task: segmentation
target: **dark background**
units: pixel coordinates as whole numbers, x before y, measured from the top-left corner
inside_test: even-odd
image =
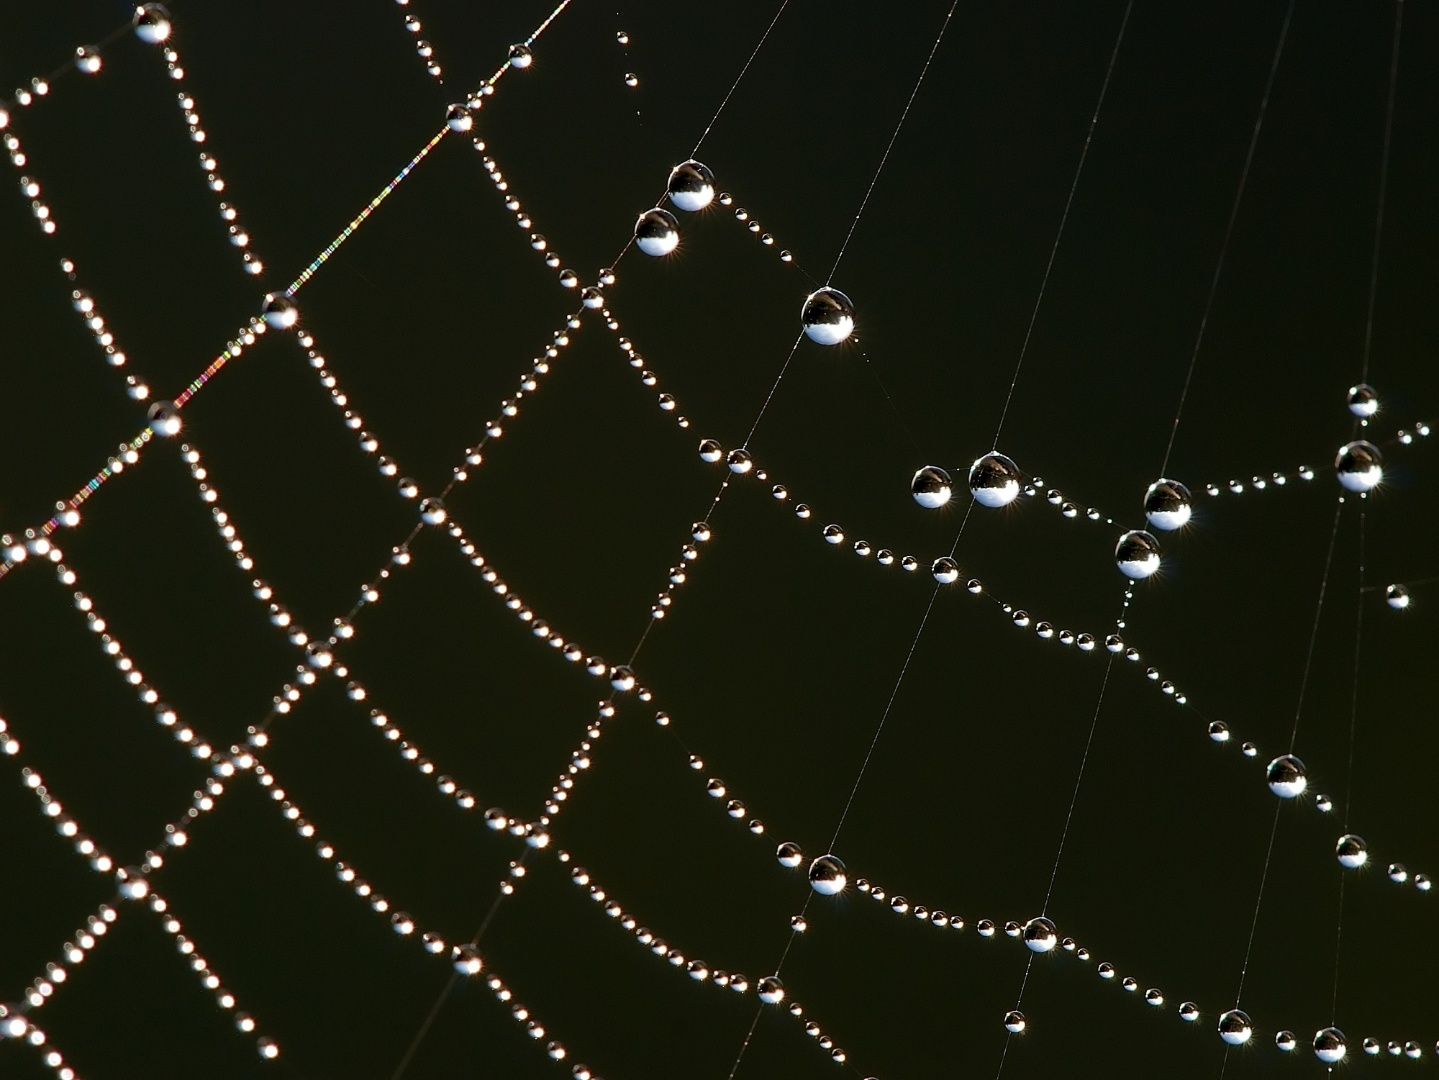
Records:
[[[1123,2],[960,4],[833,282],[857,301],[860,345],[800,347],[750,447],[764,468],[817,510],[802,523],[745,477],[711,517],[715,534],[636,664],[655,702],[623,701],[553,834],[621,904],[686,954],[756,979],[774,969],[809,887],[771,857],[785,838],[818,855],[831,835],[934,586],[819,540],[825,523],[928,561],[949,549],[969,499],[926,513],[908,497],[909,474],[929,462],[955,471],[988,448],[1124,7]],[[541,3],[296,4],[174,4],[176,43],[228,192],[268,269],[258,282],[239,271],[155,49],[123,35],[95,77],[67,73],[41,105],[11,113],[61,232],[41,237],[23,197],[0,198],[2,528],[39,523],[145,420],[68,307],[65,254],[156,395],[172,395],[369,200],[549,8]],[[560,632],[613,661],[629,655],[670,565],[721,478],[694,453],[701,436],[739,445],[793,340],[808,281],[778,250],[824,280],[948,6],[793,0],[699,154],[778,242],[765,249],[720,207],[682,218],[683,246],[668,260],[626,254],[608,299],[661,383],[644,388],[593,314],[449,507],[517,592]],[[1199,501],[1191,528],[1165,537],[1164,571],[1140,586],[1126,635],[1146,659],[1114,666],[1048,913],[1095,955],[1038,957],[1023,999],[1030,1030],[1009,1045],[1005,1076],[1218,1076],[1225,1054],[1213,1022],[1234,1000],[1274,812],[1261,767],[1289,745],[1338,488],[1324,471],[1313,483]],[[1119,525],[1066,520],[1039,499],[971,516],[957,559],[997,597],[1072,630],[1108,633],[1124,587],[1110,554],[1158,469],[1281,22],[1283,2],[1161,5],[1137,3],[999,449]],[[976,919],[1028,919],[1042,904],[1107,658],[1040,641],[958,585],[941,591],[837,846],[851,873],[968,919],[964,933],[935,931],[854,892],[815,901],[782,971],[791,995],[847,1050],[855,1076],[991,1076],[1029,953],[973,934]],[[1439,1028],[1433,896],[1386,880],[1387,861],[1438,871],[1435,585],[1398,613],[1360,588],[1357,505],[1342,514],[1295,751],[1309,764],[1311,796],[1282,806],[1243,1002],[1259,1031],[1227,1064],[1229,1075],[1318,1074],[1307,1039],[1333,1020],[1350,1035],[1350,1070],[1433,1072]],[[146,911],[130,911],[38,1019],[84,1077],[390,1077],[449,974],[346,890],[243,777],[154,881],[282,1058],[261,1064]],[[1343,397],[1360,372],[1394,7],[1299,2],[1168,473],[1194,486],[1327,464],[1353,427]],[[304,321],[368,427],[426,492],[435,490],[575,304],[514,226],[467,137],[449,136],[299,295]],[[702,131],[775,10],[772,4],[609,6],[575,0],[480,111],[475,129],[564,263],[592,281]],[[532,819],[607,688],[538,643],[433,529],[340,654],[407,734],[488,805]],[[270,333],[193,401],[183,419],[263,576],[312,632],[346,609],[416,518],[344,427],[292,339]],[[84,507],[84,526],[57,539],[129,653],[183,715],[225,745],[261,719],[296,659],[223,549],[173,444],[160,444]],[[545,856],[485,932],[485,958],[577,1059],[606,1077],[728,1077],[756,1001],[685,977],[638,947]],[[0,711],[57,797],[118,860],[138,858],[204,777],[121,683],[48,570],[30,564],[0,584]],[[276,726],[268,761],[323,836],[398,906],[452,941],[474,933],[520,844],[439,796],[328,679]],[[1370,380],[1380,391],[1379,437],[1439,414],[1436,338],[1439,13],[1414,2],[1406,13]],[[13,1000],[111,889],[56,838],[10,764],[0,791],[0,998]],[[477,980],[454,989],[406,1076],[562,1076]],[[1390,450],[1384,487],[1368,500],[1366,585],[1439,575],[1432,445]],[[22,85],[125,20],[124,4],[69,0],[6,8],[0,86]],[[788,1016],[763,1014],[738,1075],[793,1078],[841,1074]],[[1372,865],[1348,876],[1337,1014],[1331,1014],[1340,872],[1331,852],[1347,804]],[[718,775],[770,828],[757,840],[703,792]],[[1422,1041],[1423,1062],[1363,1059],[1361,1037]],[[1364,607],[1352,799],[1346,785],[1357,608]],[[1158,1010],[1093,974],[1100,959],[1166,995]],[[401,20],[420,17],[446,80],[428,77]],[[2,1045],[0,1074],[44,1075],[34,1050]],[[1152,662],[1189,695],[1183,710],[1141,677]],[[676,394],[688,431],[653,406],[658,391]],[[651,720],[658,706],[705,769]],[[1216,717],[1237,732],[1227,747],[1204,737]],[[1301,1037],[1293,1056],[1272,1049],[1281,1026]]]

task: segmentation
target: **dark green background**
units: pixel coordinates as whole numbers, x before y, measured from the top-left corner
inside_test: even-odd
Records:
[[[820,542],[824,523],[927,560],[948,550],[969,497],[930,514],[906,490],[919,464],[962,467],[989,447],[1124,3],[962,1],[833,282],[857,301],[861,346],[801,346],[750,447],[817,514],[798,523],[747,477],[712,516],[715,534],[637,663],[655,703],[624,702],[554,833],[617,899],[679,949],[754,980],[774,967],[808,887],[771,857],[784,838],[817,855],[831,835],[933,586]],[[268,272],[260,283],[239,273],[155,50],[125,35],[95,78],[66,74],[39,108],[13,117],[61,230],[45,239],[15,192],[0,199],[1,528],[37,523],[144,422],[70,310],[57,259],[68,254],[139,372],[172,395],[347,222],[548,10],[542,3],[412,3],[447,72],[445,88],[426,75],[394,4],[176,3],[175,38],[222,174]],[[808,281],[777,250],[825,278],[948,5],[791,2],[699,155],[778,243],[765,249],[721,208],[683,217],[684,244],[670,260],[625,256],[609,300],[661,383],[645,389],[592,317],[450,508],[518,593],[567,637],[622,660],[720,473],[694,454],[701,436],[741,443],[794,337]],[[1190,695],[1183,711],[1123,662],[1114,668],[1049,911],[1064,932],[1168,999],[1153,1010],[1064,954],[1036,959],[1006,1077],[1216,1077],[1224,1054],[1213,1019],[1234,1000],[1274,807],[1261,765],[1288,746],[1336,497],[1332,474],[1308,485],[1208,500],[1138,596],[1126,636]],[[1000,446],[1031,473],[1132,527],[1160,461],[1285,6],[1279,1],[1164,5],[1137,3]],[[150,913],[132,911],[41,1016],[84,1077],[390,1077],[449,975],[350,895],[245,779],[155,880],[216,969],[284,1052],[265,1065],[196,983]],[[1169,472],[1194,486],[1327,462],[1352,429],[1343,394],[1360,372],[1393,5],[1299,2]],[[941,592],[837,847],[852,873],[969,919],[1027,919],[1042,903],[1106,661],[1012,628],[992,604],[955,586]],[[1364,599],[1352,820],[1380,864],[1349,875],[1338,1014],[1331,1017],[1340,820],[1284,804],[1243,1000],[1260,1032],[1227,1075],[1316,1075],[1312,1054],[1274,1052],[1272,1031],[1339,1024],[1352,1038],[1424,1040],[1425,1062],[1351,1060],[1354,1071],[1432,1073],[1439,1027],[1433,896],[1389,883],[1382,863],[1439,872],[1434,586],[1400,614]],[[574,305],[513,224],[466,138],[449,137],[300,294],[304,322],[383,448],[433,491]],[[592,281],[699,136],[774,11],[774,4],[610,6],[575,0],[480,112],[476,130],[564,262]],[[488,804],[532,818],[606,689],[535,641],[434,530],[341,654],[408,735]],[[415,517],[361,453],[292,341],[269,334],[198,397],[183,418],[264,577],[312,630],[346,608]],[[65,554],[147,677],[207,733],[228,743],[261,718],[295,660],[221,547],[173,445],[161,445],[89,503]],[[861,1075],[993,1076],[1028,953],[1013,942],[922,927],[854,892],[814,903],[783,976]],[[485,957],[575,1056],[609,1079],[727,1076],[756,1004],[656,961],[542,858],[483,938]],[[48,571],[29,565],[0,584],[0,710],[55,793],[110,852],[132,859],[181,811],[202,775],[123,687]],[[330,681],[278,723],[269,762],[322,833],[398,906],[453,940],[474,933],[518,844],[438,797]],[[1412,1],[1406,16],[1370,379],[1381,391],[1380,435],[1437,415],[1439,13]],[[973,515],[957,554],[966,576],[1061,627],[1107,633],[1123,588],[1110,557],[1117,529],[1064,519],[1038,501]],[[8,761],[0,770],[0,998],[14,998],[110,889],[57,839]],[[1359,573],[1355,506],[1340,525],[1297,745],[1317,789],[1344,805]],[[408,1077],[562,1076],[478,983],[454,991]],[[1432,445],[1392,451],[1384,488],[1369,500],[1366,584],[1439,574]],[[69,0],[6,9],[0,79],[19,86],[126,19],[123,4]],[[793,1022],[762,1015],[740,1077],[839,1076]],[[703,793],[715,774],[771,827],[756,841]],[[1206,739],[1202,714],[1259,743],[1257,763]],[[4,1045],[0,1075],[41,1076],[36,1053]],[[677,394],[689,431],[653,406],[660,390]],[[659,706],[706,769],[650,721]],[[1175,1016],[1185,998],[1206,1011],[1193,1027]]]

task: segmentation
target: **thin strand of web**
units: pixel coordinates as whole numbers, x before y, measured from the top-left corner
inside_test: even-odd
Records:
[[[1323,570],[1314,619],[1307,649],[1290,743],[1290,752],[1294,749],[1308,681],[1312,666],[1312,661],[1336,543],[1339,522],[1345,500],[1341,494],[1337,502]]]
[[[1272,826],[1262,870],[1259,887],[1242,965],[1238,986],[1235,997],[1236,1009],[1242,997],[1242,992],[1251,958],[1269,868],[1270,868],[1282,803],[1276,802]]]
[[[1161,477],[1166,472],[1216,294],[1257,146],[1272,90],[1289,31],[1296,0],[1288,0],[1279,38],[1265,84],[1259,110],[1249,144],[1235,197],[1223,236],[1218,257],[1206,299],[1160,471]]]
[[[1301,680],[1294,730],[1291,736],[1291,751],[1294,744],[1308,680],[1312,665],[1313,654],[1332,562],[1339,521],[1344,503],[1342,495],[1337,501],[1333,525],[1328,545],[1315,614]],[[1274,843],[1282,802],[1277,802],[1274,819],[1261,873],[1261,879],[1235,1000],[1238,1008],[1251,956],[1266,881],[1272,858]]]
[[[535,29],[523,43],[530,47],[569,4],[572,0],[562,0],[551,12]]]
[[[1129,0],[1125,10],[1075,172],[1024,337],[1010,386],[1006,396],[992,446],[996,449],[1027,352],[1076,193],[1101,111],[1112,77],[1133,6],[1133,0]]]
[[[1103,678],[1091,721],[1079,768],[1065,820],[1044,901],[1041,907],[1041,916],[1047,913],[1067,837],[1072,821],[1078,797],[1097,726],[1116,654],[1111,654],[1106,665]]]
[[[1014,1009],[1018,1010],[1023,998],[1023,994],[1033,967],[1034,955],[1031,953],[1027,962]],[[1013,1040],[1013,1032],[1008,1032],[1002,1050],[1000,1059],[995,1076],[995,1080],[1000,1080],[1007,1057],[1008,1050]]]
[[[782,381],[804,335],[802,330],[795,340],[782,366],[778,375],[771,386],[740,448],[747,447]]]
[[[892,708],[942,587],[937,584],[932,593],[875,731],[843,809],[830,842],[828,850],[833,851]],[[974,506],[971,501],[950,550],[952,556],[957,548]]]
[[[759,1020],[764,1012],[762,1004],[756,1011],[736,1058],[728,1074],[727,1080],[734,1080],[745,1053],[751,1041],[758,1024]]]
[[[690,154],[691,158],[695,157],[732,96],[762,48],[771,32],[788,5],[789,0],[783,0],[779,8],[765,30],[757,44],[722,100],[719,107],[705,128]]]
[[[391,1080],[401,1080],[418,1050],[438,1017],[459,979],[459,973],[452,971],[443,988],[436,998],[426,1017],[391,1076]],[[505,893],[501,890],[496,895],[469,944],[473,947],[477,946],[497,913]],[[521,867],[527,859],[531,849],[526,848],[518,860]]]
[[[901,429],[921,458],[925,457],[924,449],[920,444],[908,419],[898,406],[879,373],[878,368],[861,349],[861,355],[864,360],[864,367],[871,375],[889,406],[890,410]]]
[[[932,592],[925,610],[887,702],[838,821],[827,850],[833,851],[841,831],[892,708],[905,675],[911,662],[942,586],[936,585]]]
[[[958,4],[958,0],[952,0],[943,22],[882,156],[828,275],[826,281],[830,283],[840,263],[887,160],[894,146],[904,122],[915,100]]]
[[[1403,0],[1396,0],[1394,27],[1381,163],[1380,177],[1371,263],[1361,381],[1367,382],[1371,355],[1378,273],[1387,189],[1401,39]]]
[[[937,584],[932,593],[867,751],[842,811],[827,850],[833,851],[887,720],[941,589]],[[729,1073],[729,1080],[733,1080],[741,1063],[759,1019],[758,1013],[742,1044]],[[951,548],[951,554],[956,550],[973,509],[972,501],[966,512]],[[792,933],[773,972],[778,975],[795,939]],[[801,910],[801,917],[807,910],[812,894],[806,898]]]
[[[1353,781],[1357,727],[1357,709],[1361,664],[1365,598],[1364,580],[1365,574],[1366,508],[1361,504],[1359,519],[1359,582],[1356,597],[1356,613],[1353,668],[1351,686],[1351,703],[1343,819],[1343,831],[1348,834],[1353,798]],[[1337,1000],[1339,985],[1346,876],[1342,871],[1339,877],[1338,915],[1336,919],[1335,952],[1331,1009],[1331,1022],[1337,1014]]]

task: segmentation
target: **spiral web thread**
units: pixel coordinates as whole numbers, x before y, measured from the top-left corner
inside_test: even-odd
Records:
[[[544,805],[544,814],[527,822],[495,810],[484,812],[484,822],[494,831],[524,841],[524,850],[511,864],[511,874],[502,881],[484,919],[466,942],[448,941],[416,925],[415,920],[377,890],[329,844],[322,844],[316,854],[397,933],[451,967],[450,986],[464,977],[484,980],[498,1001],[508,1008],[513,1018],[562,1070],[581,1080],[598,1076],[588,1065],[577,1063],[574,1053],[514,998],[514,990],[482,959],[481,940],[500,905],[523,886],[527,863],[550,857],[567,866],[573,883],[627,929],[633,929],[637,920],[564,850],[553,844],[551,830],[561,816],[570,790],[593,767],[597,745],[620,700],[631,695],[644,703],[653,700],[634,667],[652,630],[667,612],[686,576],[685,567],[709,538],[707,523],[686,543],[626,662],[615,666],[591,654],[555,631],[541,614],[525,605],[457,523],[447,519],[442,501],[483,464],[486,442],[503,434],[504,418],[488,422],[481,438],[465,450],[446,485],[426,497],[416,490],[400,492],[420,506],[422,518],[395,543],[392,556],[358,592],[355,602],[324,632],[306,632],[261,577],[253,577],[255,598],[287,636],[300,657],[293,676],[276,693],[272,710],[250,727],[246,744],[221,748],[164,705],[160,691],[149,684],[81,583],[79,569],[65,560],[58,541],[67,529],[79,526],[83,504],[161,443],[176,442],[202,500],[210,506],[222,542],[246,576],[259,575],[258,563],[223,504],[197,445],[183,433],[166,435],[166,425],[182,418],[185,407],[223,373],[227,365],[267,334],[290,333],[329,392],[347,428],[360,433],[362,453],[375,456],[379,440],[363,431],[363,424],[304,324],[285,320],[282,308],[272,305],[265,310],[274,319],[257,317],[237,329],[200,373],[169,400],[172,406],[117,449],[117,453],[73,494],[57,503],[55,515],[15,536],[7,536],[0,578],[49,564],[126,683],[148,704],[157,707],[157,720],[172,732],[186,753],[210,765],[212,777],[143,857],[126,860],[110,856],[68,812],[38,772],[24,765],[23,717],[14,732],[0,720],[0,749],[20,763],[20,779],[37,800],[42,814],[55,822],[60,833],[95,872],[115,880],[116,897],[85,917],[73,940],[62,946],[58,960],[25,993],[0,998],[12,1002],[0,1018],[5,1040],[27,1042],[61,1080],[74,1080],[77,1067],[46,1035],[41,1024],[45,1008],[72,978],[84,978],[81,964],[118,920],[145,917],[128,913],[148,909],[192,965],[205,992],[212,993],[222,1009],[233,1012],[239,1032],[254,1038],[260,1055],[267,1060],[280,1057],[280,1046],[265,1033],[264,1021],[241,1011],[237,992],[226,984],[204,959],[197,942],[187,936],[172,903],[158,891],[169,862],[183,855],[193,823],[216,809],[237,783],[254,782],[274,802],[286,821],[308,842],[321,833],[288,794],[272,766],[264,759],[275,730],[283,730],[282,720],[307,691],[329,677],[341,680],[350,699],[369,709],[370,724],[425,776],[432,777],[441,793],[464,811],[476,811],[481,801],[427,758],[383,709],[376,707],[367,689],[339,654],[358,632],[364,611],[379,598],[389,581],[413,562],[412,544],[426,528],[445,532],[499,598],[558,659],[583,664],[590,674],[611,687],[595,720],[588,722],[581,740]],[[651,936],[639,943],[689,979],[741,994],[754,994],[805,1027],[825,1054],[845,1072],[859,1072],[844,1053],[785,992],[781,984],[724,972]],[[518,401],[542,387],[575,334],[587,331],[585,320],[602,321],[621,355],[653,386],[655,379],[633,343],[618,334],[619,325],[605,292],[603,271],[595,285],[583,288],[583,300],[561,328],[556,329],[542,356],[522,378],[520,391],[502,404],[501,417],[516,415]],[[995,597],[973,578],[966,585],[981,603],[992,603],[1003,618],[1023,628],[1034,624],[1040,640],[1075,646],[1081,652],[1108,652],[1105,683],[1118,658],[1134,670],[1142,670],[1165,696],[1210,724],[1185,693],[1155,668],[1141,668],[1139,651],[1115,634],[1070,633],[1033,618],[1024,609]],[[74,62],[32,82],[30,89],[19,91],[4,119],[6,151],[25,181],[44,164],[29,162],[17,130],[27,109],[36,115],[54,83],[102,68],[105,49],[131,31],[129,25],[118,28],[92,50],[79,51]],[[442,140],[457,137],[470,128],[465,115],[453,112],[446,122],[292,282],[288,288],[274,295],[281,300],[295,297],[332,256],[366,222]],[[699,520],[705,524],[736,481],[746,477],[772,481],[747,448],[760,419],[758,415],[742,445],[726,454],[716,441],[704,440],[701,455],[727,471]],[[728,815],[758,835],[767,836],[764,826],[721,780],[703,773],[703,763],[677,734],[663,710],[657,717],[711,795]],[[913,903],[860,878],[856,887],[897,912],[922,918],[942,933],[965,928],[964,920]],[[183,64],[171,40],[158,42],[170,78],[181,87],[180,101],[192,134],[202,130],[197,104],[187,94]],[[82,319],[114,363],[117,348],[94,299],[79,286],[71,293]],[[1222,491],[1261,491],[1313,480],[1316,472],[1302,467],[1297,473],[1255,477],[1247,484],[1207,485],[1208,494],[1218,497]],[[474,140],[497,190],[525,229],[528,221],[483,140]],[[1067,517],[1078,517],[1079,508],[1056,489],[1046,490],[1036,476],[1024,488],[1024,496],[1048,502]],[[22,183],[22,190],[43,232],[54,235],[58,229],[38,185]],[[263,273],[263,267],[240,223],[229,230],[247,274]],[[523,64],[505,63],[479,85],[466,102],[472,113],[481,107],[506,73]],[[393,1075],[402,1075],[446,1000],[447,985]],[[723,97],[721,112],[786,8],[785,1],[767,25],[735,82]],[[803,503],[795,503],[788,489],[776,482],[772,491],[779,505],[793,508],[800,520],[808,520],[812,512]],[[201,164],[212,192],[225,190],[216,161],[202,150]],[[562,0],[521,45],[528,50],[572,1]],[[890,565],[898,557],[863,541],[852,542],[855,553]],[[1428,425],[1400,431],[1384,445],[1409,445],[1429,435]],[[124,384],[131,398],[153,397],[141,376],[128,374]],[[841,526],[830,524],[823,531],[823,539],[831,544],[848,543]],[[420,51],[432,76],[443,78],[430,45]],[[1087,962],[1089,951],[1073,939],[1065,937],[1062,947]],[[933,560],[933,571],[942,588],[946,585],[947,557]],[[1088,520],[1113,527],[1115,519],[1092,508],[1084,515]],[[981,919],[974,928],[983,936],[994,935],[997,925]],[[71,284],[79,285],[79,271],[69,263],[61,267]],[[736,215],[749,231],[759,236],[759,225],[741,212]],[[1429,878],[1417,873],[1411,880],[1415,888],[1428,892]],[[561,285],[579,291],[579,279],[561,274]],[[907,558],[898,562],[907,570],[925,566],[927,562]],[[221,203],[227,222],[239,221],[234,208]],[[663,394],[660,407],[674,414],[675,402]],[[793,346],[774,384],[778,386],[794,353]],[[380,468],[390,476],[400,472],[397,462]],[[1010,936],[1018,936],[1018,921],[1004,927]],[[680,428],[690,426],[687,417],[675,416]],[[614,261],[616,265],[631,247],[626,243]],[[939,44],[937,39],[925,63],[926,70]],[[1386,171],[1389,134],[1387,118],[1385,135]],[[766,246],[774,242],[767,232],[760,238]],[[1392,117],[1393,86],[1388,103]],[[719,112],[704,131],[712,129]]]

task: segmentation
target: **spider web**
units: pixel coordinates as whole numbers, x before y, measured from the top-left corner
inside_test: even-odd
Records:
[[[465,55],[476,33],[449,12],[409,32],[408,8],[357,15],[355,55],[394,61],[367,91],[332,85],[303,111],[323,25],[285,24],[299,69],[282,106],[259,88],[222,96],[225,73],[247,70],[240,30],[177,7],[172,61],[122,31],[91,83],[72,69],[10,118],[23,163],[58,231],[15,228],[14,286],[35,304],[33,339],[54,356],[97,354],[80,392],[69,369],[18,373],[19,399],[64,404],[12,424],[17,478],[6,499],[38,527],[52,499],[116,455],[78,502],[81,527],[57,526],[7,562],[7,721],[23,786],[5,812],[22,835],[13,967],[41,1001],[6,991],[45,1043],[4,1047],[8,1066],[125,1075],[156,1056],[179,1075],[249,1075],[258,1049],[280,1049],[266,1068],[318,1076],[481,1063],[499,1075],[727,1074],[754,1018],[745,1074],[934,1072],[942,1061],[997,1065],[1025,952],[978,924],[1037,915],[1106,656],[1119,589],[1098,573],[1123,515],[1035,493],[1023,520],[978,515],[911,657],[932,560],[947,551],[961,517],[920,520],[901,483],[918,464],[982,452],[940,426],[986,431],[1005,387],[966,371],[961,404],[942,364],[906,381],[896,357],[905,310],[943,311],[944,285],[917,266],[898,297],[885,264],[914,232],[860,227],[839,284],[858,297],[891,295],[841,361],[802,354],[780,383],[747,475],[693,457],[702,437],[738,445],[794,337],[794,310],[863,196],[869,161],[837,212],[800,213],[814,184],[776,184],[789,159],[745,166],[743,123],[706,157],[737,192],[705,217],[684,216],[681,253],[661,267],[637,266],[613,197],[649,206],[682,146],[654,133],[703,123],[774,13],[757,13],[705,72],[674,64],[709,90],[699,108],[646,95],[668,33],[641,30],[596,73],[578,62],[613,41],[612,19],[564,9],[535,45],[534,69],[490,68],[547,13]],[[1352,511],[1326,553],[1333,504],[1294,465],[1323,465],[1348,428],[1342,414],[1302,447],[1281,424],[1238,448],[1205,441],[1192,457],[1245,478],[1212,499],[1213,538],[1184,542],[1171,585],[1188,602],[1138,596],[1140,661],[1116,661],[1060,882],[1058,924],[1093,955],[1063,956],[1025,992],[1032,1027],[1005,1060],[1042,1076],[1070,1031],[1119,1024],[1134,1062],[1185,1049],[1206,1076],[1219,1056],[1211,1024],[1232,999],[1273,801],[1237,746],[1253,736],[1265,761],[1284,747],[1318,581],[1333,579],[1306,728],[1337,798],[1354,661],[1359,552]],[[1229,1068],[1275,1068],[1274,1029],[1295,1027],[1303,1046],[1328,1015],[1334,822],[1288,814],[1254,955],[1257,1047]],[[1402,1011],[1427,954],[1384,939],[1384,920],[1424,918],[1413,876],[1394,897],[1377,866],[1349,899],[1341,1027],[1432,1049],[1432,1033]],[[853,888],[833,904],[770,858],[782,839],[819,855],[892,692],[898,709],[841,845]],[[1186,634],[1193,604],[1254,614],[1253,546],[1279,514],[1293,531],[1294,618],[1270,634],[1214,615]],[[1104,472],[1043,437],[1063,371],[1043,368],[1013,455],[1065,487]],[[1371,506],[1369,562],[1417,576],[1430,568],[1406,507]],[[255,303],[327,248],[339,208],[374,207],[297,289],[299,328],[261,330]],[[1434,842],[1404,799],[1367,826],[1377,862],[1419,863]],[[181,434],[155,440],[125,395],[127,374],[183,401]],[[942,11],[888,27],[916,56],[886,90],[891,127]],[[1423,760],[1421,734],[1360,730],[1372,795],[1395,753]],[[613,265],[619,278],[598,310],[554,286],[557,271]],[[1398,671],[1421,669],[1411,624],[1359,639]],[[730,110],[760,109],[785,72],[764,50]],[[1294,944],[1324,933],[1315,1001],[1294,994]],[[1150,1010],[1093,976],[1105,956],[1165,998]],[[445,103],[492,79],[471,131],[440,130]],[[940,67],[918,101],[917,129],[939,123],[955,69]],[[1147,452],[1091,487],[1127,498],[1151,479]],[[1376,717],[1424,698],[1423,676],[1407,687],[1364,684]],[[911,142],[910,169],[869,212],[883,220],[926,173]],[[114,895],[147,848],[162,857],[139,900]],[[1217,763],[1202,735],[1215,699],[1236,733]],[[756,987],[784,955],[788,999],[757,1010]],[[1043,619],[1096,638],[1091,654],[1033,634]],[[452,980],[453,947],[477,938],[484,971]],[[1210,432],[1233,397],[1221,389],[1188,422]],[[1198,819],[1218,850],[1211,865],[1182,850]],[[911,898],[899,908],[856,891],[859,873]],[[882,545],[918,556],[918,571],[873,566]],[[417,526],[419,499],[442,491],[447,520]],[[1225,688],[1238,652],[1260,669],[1241,691]],[[638,89],[622,86],[648,35],[655,42]],[[192,96],[203,144],[174,112],[176,94]],[[402,124],[364,126],[366,91]],[[919,903],[962,917],[963,930],[914,917]],[[636,688],[610,693],[635,644]],[[110,191],[81,182],[100,165],[118,170]],[[1187,997],[1205,1010],[1201,1026],[1174,1019]],[[251,238],[224,263],[228,223]],[[128,363],[105,371],[106,330]],[[1333,385],[1302,388],[1333,415]],[[1213,887],[1214,866],[1233,869],[1234,893]],[[1226,928],[1211,939],[1193,928],[1205,912]],[[251,153],[282,167],[230,170]],[[575,161],[615,170],[601,187]],[[1424,460],[1399,439],[1393,463]],[[1076,147],[1085,104],[1063,134]],[[213,228],[221,199],[239,216]]]

